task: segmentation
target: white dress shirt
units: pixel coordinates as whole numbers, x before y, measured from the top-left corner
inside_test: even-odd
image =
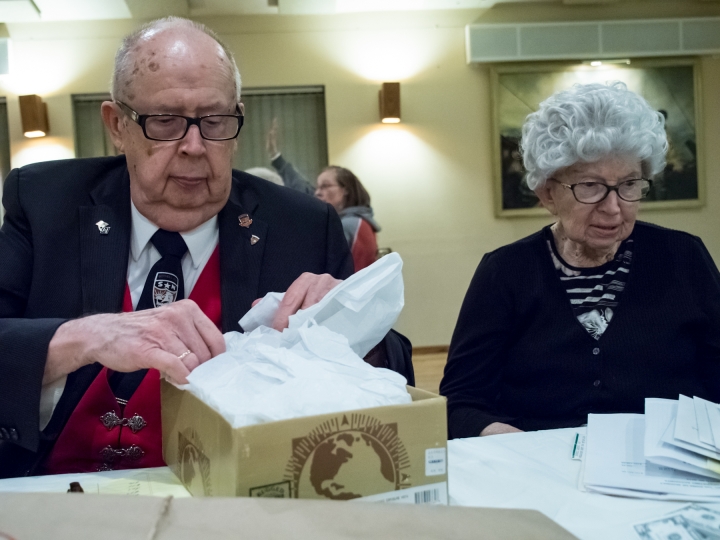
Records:
[[[127,278],[134,310],[142,293],[148,273],[152,267],[162,256],[149,240],[159,228],[140,213],[132,203],[132,226],[130,253]],[[185,298],[189,296],[201,273],[219,241],[219,233],[217,215],[191,231],[181,234],[189,250],[182,259],[182,266],[184,281]]]
[[[130,291],[133,309],[137,306],[148,274],[153,265],[162,257],[150,240],[159,228],[139,212],[133,203],[131,203],[131,231],[130,254],[127,272],[127,281]],[[188,298],[204,268],[219,242],[219,232],[217,215],[192,230],[181,234],[189,250],[181,260],[184,280],[185,297]],[[45,429],[64,390],[67,377],[63,377],[42,387],[40,402],[40,430]]]

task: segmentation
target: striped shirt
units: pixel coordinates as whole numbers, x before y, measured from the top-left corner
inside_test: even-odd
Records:
[[[622,242],[616,253],[614,259],[598,267],[582,268],[571,266],[563,260],[557,250],[552,233],[548,227],[546,231],[546,240],[555,267],[562,284],[565,289],[576,317],[592,337],[599,340],[611,321],[625,287],[630,270],[632,260],[634,240],[632,235]]]

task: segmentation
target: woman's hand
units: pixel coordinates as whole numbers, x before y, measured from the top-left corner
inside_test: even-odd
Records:
[[[481,431],[480,436],[487,436],[500,434],[522,432],[522,431],[508,424],[498,422],[494,422],[486,427]]]

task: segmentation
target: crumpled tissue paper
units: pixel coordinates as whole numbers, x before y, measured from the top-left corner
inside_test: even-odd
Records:
[[[227,351],[195,369],[188,377],[189,384],[184,387],[221,414],[235,428],[254,424],[298,417],[411,402],[404,377],[390,370],[372,367],[362,359],[385,335],[395,322],[403,306],[402,259],[396,254],[390,254],[352,276],[333,289],[317,304],[290,317],[289,328],[280,333],[269,326],[282,297],[282,293],[270,293],[241,319],[240,324],[246,333],[230,332],[225,334]]]

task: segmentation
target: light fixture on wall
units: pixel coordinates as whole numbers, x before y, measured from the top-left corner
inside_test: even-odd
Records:
[[[33,138],[46,136],[49,132],[49,128],[47,106],[37,94],[19,96],[21,119],[22,127],[24,135],[29,138]]]
[[[379,93],[379,98],[380,118],[383,123],[399,123],[401,118],[400,113],[400,82],[384,82]]]
[[[583,65],[588,65],[592,67],[600,67],[610,65],[631,65],[631,59],[605,59],[603,60],[591,60],[582,62]]]

